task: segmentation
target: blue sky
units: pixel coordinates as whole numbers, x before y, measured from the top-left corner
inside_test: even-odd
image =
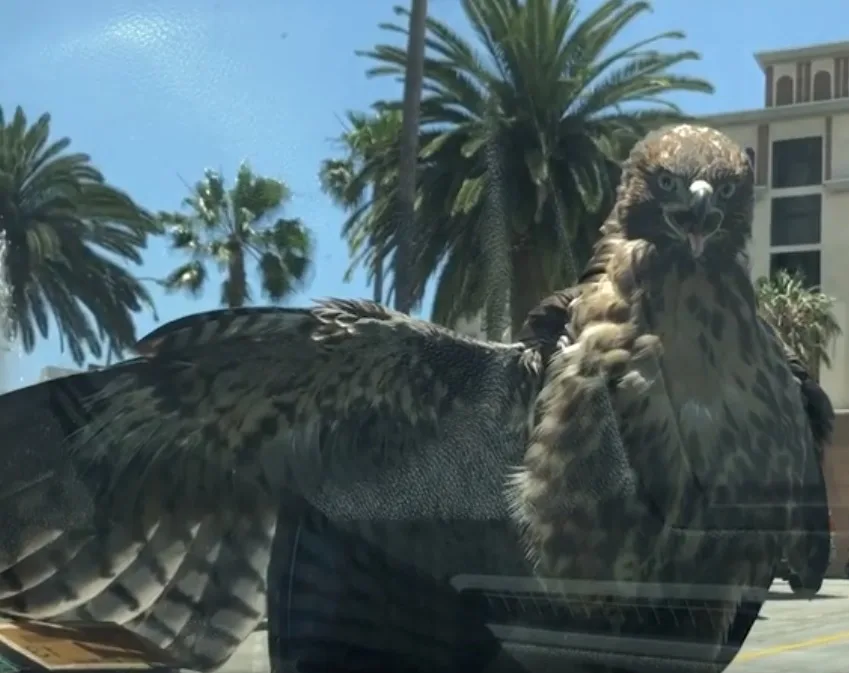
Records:
[[[365,109],[373,100],[398,96],[401,85],[389,79],[367,80],[366,61],[353,52],[398,37],[380,32],[378,23],[393,19],[393,0],[88,0],[80,4],[60,0],[4,2],[0,32],[0,103],[8,114],[20,104],[31,119],[50,111],[54,136],[70,136],[73,150],[86,152],[111,181],[151,209],[175,209],[186,194],[183,180],[193,183],[206,167],[221,169],[229,179],[244,158],[259,172],[284,179],[295,192],[290,214],[304,219],[315,233],[318,247],[314,277],[307,291],[292,298],[292,304],[323,296],[369,296],[362,273],[348,285],[341,280],[348,263],[346,247],[338,235],[343,216],[321,192],[316,174],[320,161],[336,152],[331,138],[341,132],[340,116],[348,109]],[[844,9],[845,0],[716,0],[710,3],[656,0],[654,13],[635,23],[623,39],[634,40],[669,29],[687,32],[686,46],[703,54],[703,60],[687,66],[687,72],[710,79],[718,87],[715,96],[689,96],[679,101],[695,114],[758,107],[762,104],[762,76],[752,52],[848,38],[845,23],[830,20]],[[1,386],[6,389],[31,384],[45,365],[73,366],[69,356],[60,352],[55,333],[31,354],[6,356]],[[213,284],[200,301],[153,291],[161,321],[217,306],[218,288]],[[162,276],[182,259],[159,242],[152,242],[139,275]],[[468,36],[459,0],[430,0],[430,12]],[[150,315],[138,319],[139,336],[156,326]],[[589,10],[598,0],[587,0],[582,5]]]

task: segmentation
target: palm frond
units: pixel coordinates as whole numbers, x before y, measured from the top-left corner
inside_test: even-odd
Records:
[[[834,298],[821,292],[818,288],[809,288],[801,275],[791,274],[783,269],[770,278],[759,278],[756,283],[757,296],[761,314],[779,333],[788,345],[797,352],[812,374],[816,375],[820,364],[831,366],[829,352],[836,338],[842,334],[842,329],[834,314]]]
[[[72,142],[66,137],[50,143],[50,115],[43,114],[31,125],[19,106],[9,122],[0,109],[0,226],[8,251],[4,270],[10,289],[9,317],[15,334],[27,353],[35,347],[38,337],[49,337],[51,314],[58,330],[61,348],[67,346],[75,363],[82,364],[88,355],[100,357],[102,340],[106,340],[119,350],[135,343],[134,314],[154,306],[145,288],[124,268],[128,264],[141,264],[141,253],[149,235],[160,231],[156,218],[133,201],[129,195],[107,183],[86,154],[66,152]]]

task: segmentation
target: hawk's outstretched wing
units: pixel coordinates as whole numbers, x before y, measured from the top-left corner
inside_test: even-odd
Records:
[[[7,534],[0,542],[0,608],[10,613],[54,619],[88,617],[124,622],[188,658],[189,665],[205,669],[226,659],[263,617],[264,577],[280,494],[289,491],[334,519],[507,518],[503,487],[507,469],[521,461],[531,409],[541,378],[539,355],[522,347],[476,342],[367,302],[328,301],[312,309],[248,309],[200,314],[168,324],[139,342],[140,357],[117,366],[44,382],[0,397],[0,422],[6,442],[0,461],[6,462],[0,495]]]
[[[0,432],[4,438],[4,450],[0,456],[3,490],[0,496],[4,527],[0,542],[0,613],[46,620],[95,620],[122,623],[184,659],[192,668],[207,669],[222,663],[255,628],[265,614],[265,576],[275,529],[276,508],[268,507],[249,514],[195,516],[167,506],[148,510],[144,515],[118,523],[110,518],[109,508],[100,504],[100,476],[84,463],[72,460],[69,452],[80,408],[74,396],[92,391],[92,373],[31,386],[0,397]],[[98,372],[93,380],[104,383],[114,377]]]
[[[126,378],[108,390],[104,405],[117,411],[131,406],[150,415],[127,420],[128,427],[170,419],[168,451],[147,437],[135,447],[100,421],[87,424],[87,433],[103,442],[116,441],[126,453],[126,465],[135,459],[179,478],[171,487],[176,494],[187,490],[211,499],[204,509],[221,501],[250,503],[257,492],[294,488],[311,504],[338,518],[401,519],[424,516],[481,519],[506,509],[500,493],[505,467],[522,455],[532,406],[543,377],[538,353],[518,345],[491,344],[467,338],[369,302],[331,300],[310,309],[259,308],[209,312],[177,320],[139,342],[138,378]],[[470,505],[468,489],[479,489],[480,499]],[[205,474],[197,479],[195,465],[202,464]],[[474,484],[466,483],[470,469],[477,476]],[[105,409],[100,416],[104,421],[113,415]],[[175,432],[183,445],[172,440]]]

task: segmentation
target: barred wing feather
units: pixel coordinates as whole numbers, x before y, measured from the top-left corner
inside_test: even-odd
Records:
[[[200,314],[170,323],[140,341],[138,358],[109,368],[48,381],[0,396],[0,425],[6,445],[0,455],[4,536],[0,541],[0,612],[52,620],[89,618],[121,622],[184,658],[190,667],[206,670],[223,663],[264,617],[265,576],[282,494],[293,493],[334,518],[506,518],[503,487],[508,467],[519,462],[541,373],[538,355],[521,347],[479,343],[369,303],[334,301],[309,309],[248,309]]]
[[[264,617],[265,577],[277,515],[272,507],[247,515],[188,517],[162,507],[146,508],[143,516],[120,521],[110,518],[108,508],[98,506],[99,488],[96,470],[73,460],[66,448],[73,422],[61,403],[74,388],[74,382],[66,379],[39,384],[0,397],[0,427],[6,442],[1,459],[3,474],[0,506],[4,514],[4,534],[0,538],[0,614],[58,621],[86,619],[122,623],[182,657],[193,668],[205,670],[222,664]]]

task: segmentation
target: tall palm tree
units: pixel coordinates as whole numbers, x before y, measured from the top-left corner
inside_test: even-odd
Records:
[[[637,138],[658,125],[688,118],[667,96],[681,92],[713,92],[709,82],[673,73],[677,65],[700,58],[694,51],[662,52],[659,43],[683,40],[684,34],[674,30],[619,47],[621,33],[651,8],[647,1],[607,0],[582,18],[575,0],[460,0],[478,44],[465,40],[444,23],[428,17],[420,132],[417,261],[407,267],[418,274],[413,288],[420,294],[428,277],[439,273],[433,318],[448,323],[485,306],[490,316],[510,307],[510,324],[516,329],[536,302],[557,286],[572,282],[583,261],[573,259],[574,244],[593,238],[582,229],[596,227],[613,194],[616,166]],[[362,54],[376,63],[369,75],[402,77],[407,69],[407,53],[399,47],[382,45]],[[406,35],[404,26],[383,24],[385,30]],[[374,236],[383,244],[392,241],[392,230]],[[501,327],[489,319],[486,330],[496,335]],[[395,12],[407,17],[408,11],[398,7]],[[401,102],[389,102],[384,105],[397,108]]]
[[[407,56],[404,80],[403,115],[399,167],[397,241],[397,249],[394,261],[395,293],[395,308],[406,313],[411,311],[415,302],[414,283],[411,266],[417,235],[415,211],[416,182],[420,104],[422,91],[427,11],[427,0],[412,0],[412,8],[409,21]]]
[[[365,234],[381,228],[380,219],[386,221],[395,215],[393,209],[397,188],[399,143],[402,126],[401,114],[396,111],[379,111],[375,114],[347,112],[347,127],[339,138],[344,153],[342,157],[323,161],[318,175],[323,189],[349,216],[342,229],[343,237],[347,238],[354,263],[347,273],[347,278],[358,263],[368,257],[369,280],[372,284],[374,301],[385,302],[384,283],[384,254],[370,235],[357,237],[350,234],[355,230]]]
[[[140,265],[148,234],[158,231],[154,217],[136,204],[128,195],[108,184],[86,154],[66,152],[72,142],[66,137],[50,143],[50,114],[44,114],[31,125],[20,106],[8,121],[0,108],[0,229],[7,245],[4,282],[9,283],[9,328],[27,353],[33,350],[38,336],[49,337],[49,315],[53,315],[63,352],[66,345],[76,365],[82,365],[88,353],[98,359],[105,340],[118,354],[136,342],[133,314],[153,306],[148,292],[125,267],[128,262]]]
[[[188,213],[160,213],[159,217],[172,239],[173,247],[188,254],[191,259],[178,267],[160,282],[168,291],[183,290],[194,296],[201,292],[208,277],[207,263],[214,262],[224,274],[220,297],[221,304],[228,307],[241,307],[253,300],[248,275],[248,264],[252,259],[259,271],[262,295],[273,302],[280,302],[305,284],[312,263],[313,243],[309,231],[299,219],[282,217],[281,213],[291,198],[290,189],[281,181],[255,175],[247,163],[241,163],[233,187],[226,190],[224,178],[217,172],[208,170],[183,203]]]
[[[763,317],[776,328],[788,345],[798,353],[812,377],[818,378],[820,365],[831,366],[831,361],[828,352],[835,339],[843,333],[833,313],[834,299],[815,288],[808,287],[801,275],[781,270],[771,278],[762,277],[757,280],[756,288],[760,311]]]

